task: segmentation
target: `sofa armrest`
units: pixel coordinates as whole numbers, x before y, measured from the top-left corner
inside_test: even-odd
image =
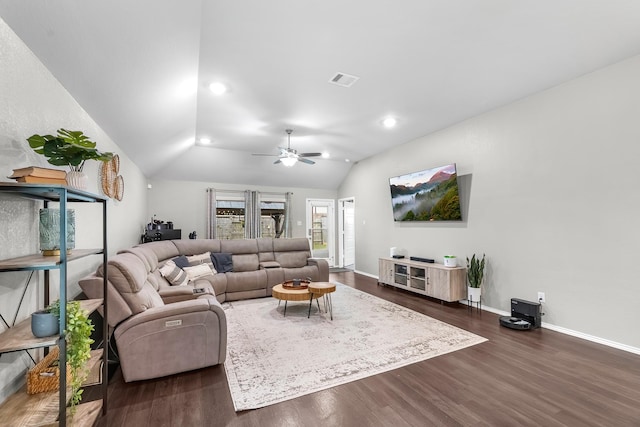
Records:
[[[116,329],[115,334],[116,338],[121,335],[127,330],[141,324],[176,316],[191,313],[208,311],[212,311],[218,315],[224,325],[224,331],[226,337],[226,318],[221,305],[215,298],[200,298],[168,304],[161,306],[151,308],[132,317],[121,323]]]
[[[192,300],[208,294],[213,295],[209,288],[195,287],[186,285],[184,286],[177,286],[168,288],[164,288],[158,291],[159,294],[165,304],[171,304],[183,301]]]
[[[329,268],[327,259],[313,258],[307,258],[307,265],[316,266],[318,270],[319,277],[319,281],[329,281]]]

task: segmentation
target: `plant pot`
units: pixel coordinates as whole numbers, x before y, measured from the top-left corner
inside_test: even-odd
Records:
[[[44,208],[39,211],[39,231],[40,249],[45,256],[53,256],[60,255],[60,209]],[[75,211],[68,208],[66,217],[67,223],[67,233],[66,240],[67,252],[75,248]]]
[[[456,256],[449,255],[445,255],[444,258],[444,266],[449,267],[456,267],[457,265],[457,260]]]
[[[88,176],[83,172],[73,171],[69,171],[66,175],[66,181],[68,186],[81,190],[86,190],[88,186]]]
[[[51,336],[57,334],[59,331],[59,318],[53,314],[45,311],[40,311],[32,313],[31,318],[31,329],[34,336],[39,338]]]
[[[481,298],[481,289],[480,287],[476,288],[468,287],[468,291],[467,300],[471,302],[479,302]]]

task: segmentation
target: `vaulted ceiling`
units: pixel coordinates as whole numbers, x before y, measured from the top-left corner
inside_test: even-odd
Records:
[[[633,0],[541,0],[528,2],[508,0],[319,1],[273,0],[202,1],[149,0],[83,1],[79,0],[31,1],[0,0],[0,15],[72,95],[149,178],[337,189],[352,164],[374,154],[640,53],[640,2]],[[272,162],[278,157],[255,156],[251,153],[275,153],[287,144],[285,129],[292,127],[291,146],[301,152],[330,152],[330,159],[316,158],[316,165],[297,164],[289,168]],[[339,72],[361,77],[350,88],[333,85],[328,81]],[[229,90],[221,96],[208,90],[212,82],[223,82]],[[396,117],[397,125],[389,130],[381,124],[386,116]],[[203,137],[212,140],[207,146],[199,144]]]

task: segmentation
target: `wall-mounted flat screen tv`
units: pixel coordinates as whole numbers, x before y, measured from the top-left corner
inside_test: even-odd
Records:
[[[462,220],[459,198],[456,165],[451,164],[443,166],[390,178],[390,188],[394,221],[455,221]]]

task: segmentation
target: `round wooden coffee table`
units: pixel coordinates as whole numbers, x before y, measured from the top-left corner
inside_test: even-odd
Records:
[[[310,317],[311,305],[311,301],[315,298],[322,296],[324,301],[325,311],[328,311],[330,314],[331,320],[333,320],[332,311],[332,304],[331,295],[336,289],[336,285],[332,283],[328,282],[311,282],[308,286],[308,290],[309,294],[311,294],[310,298],[309,309],[308,317]]]
[[[300,289],[284,288],[282,284],[278,284],[272,288],[272,296],[279,300],[278,306],[283,299],[285,301],[284,316],[286,316],[286,312],[287,306],[288,301],[310,301],[310,305],[314,298],[317,300],[322,294],[313,294],[309,292],[308,288]],[[319,302],[318,305],[319,308]]]

